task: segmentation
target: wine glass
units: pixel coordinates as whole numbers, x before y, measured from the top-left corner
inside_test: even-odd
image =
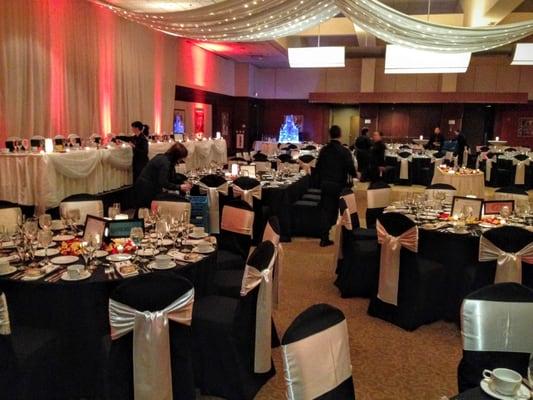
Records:
[[[156,222],[156,233],[158,237],[160,244],[160,246],[158,250],[161,252],[166,250],[163,246],[163,240],[166,235],[168,232],[168,225],[166,220],[164,219],[160,219],[160,220]]]
[[[138,213],[138,218],[144,220],[144,224],[145,226],[150,224],[150,210],[147,208],[139,208]]]
[[[98,265],[100,264],[100,261],[96,260],[94,260],[94,253],[95,251],[100,249],[102,245],[102,238],[100,234],[94,233],[89,236],[89,242],[90,248],[94,249],[93,250],[91,255],[91,259],[93,259],[93,265],[97,266]]]
[[[53,235],[52,231],[48,229],[43,229],[38,231],[37,236],[38,243],[44,248],[45,257],[43,261],[43,262],[46,266],[49,262],[48,253],[48,248],[52,241]]]
[[[510,215],[510,210],[508,206],[503,206],[500,211],[500,215],[502,219],[508,219]]]
[[[84,260],[85,265],[85,269],[88,271],[90,266],[90,262],[94,249],[91,245],[89,241],[84,241],[80,243],[80,252]]]
[[[144,232],[142,228],[140,227],[133,227],[130,232],[130,238],[135,245],[137,249],[137,253],[142,250],[141,249],[142,241],[144,237]]]
[[[38,223],[36,219],[34,218],[30,218],[25,221],[24,226],[24,228],[23,226],[25,236],[32,242],[34,240],[38,230]]]
[[[69,209],[67,213],[71,228],[75,233],[76,229],[77,231],[76,226],[78,224],[81,217],[81,214],[79,209]]]
[[[52,223],[52,219],[50,215],[48,214],[43,214],[39,216],[39,225],[40,225],[42,229],[49,230],[51,227]]]

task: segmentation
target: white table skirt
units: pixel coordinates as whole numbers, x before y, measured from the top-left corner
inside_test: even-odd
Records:
[[[111,149],[96,149],[73,151],[66,153],[38,154],[0,154],[0,199],[9,201],[23,205],[35,205],[39,214],[46,209],[58,206],[62,199],[71,195],[82,193],[97,194],[132,184],[131,167],[132,151],[130,147],[119,147]]]
[[[194,141],[189,141],[183,142],[189,153],[186,162],[187,171],[199,168],[208,168],[211,162],[215,162],[219,164],[227,164],[227,145],[225,139],[208,139],[210,140]],[[149,143],[149,159],[153,158],[155,155],[166,152],[173,143],[171,142],[163,142],[159,143]]]
[[[431,184],[443,183],[451,185],[456,188],[456,195],[461,196],[474,195],[479,198],[485,198],[485,191],[484,174],[480,173],[469,175],[460,175],[444,173],[437,167]]]

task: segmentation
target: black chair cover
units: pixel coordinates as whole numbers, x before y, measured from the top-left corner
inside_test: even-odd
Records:
[[[13,208],[19,208],[20,206],[18,204],[14,203],[8,201],[0,200],[0,209]]]
[[[512,160],[501,158],[503,157],[498,157],[495,167],[491,173],[495,173],[495,179],[496,179],[495,183],[497,187],[501,187],[510,185],[514,182],[513,165]]]
[[[253,230],[253,243],[255,244],[259,243],[265,224],[264,216],[267,212],[263,208],[264,203],[261,199],[253,198],[253,209],[255,214]],[[249,190],[261,185],[260,184],[260,181],[254,178],[245,176],[243,177],[239,177],[232,182],[244,190]]]
[[[118,286],[112,293],[110,297],[114,300],[140,311],[154,311],[161,310],[192,289],[192,285],[187,279],[168,272],[161,272],[131,279]],[[191,351],[192,350],[191,327],[169,321],[169,329],[172,375],[173,399],[192,400],[196,398],[195,391]],[[110,357],[109,380],[110,399],[133,399],[133,366],[132,351],[133,331],[111,342]]]
[[[243,159],[245,158],[239,157],[233,157],[228,160],[231,161],[232,161],[240,163],[247,163],[247,160]]]
[[[300,341],[314,335],[318,335],[322,332],[344,321],[345,317],[341,310],[327,304],[317,304],[310,307],[297,316],[291,324],[283,336],[282,341],[282,346],[289,345]],[[355,399],[355,393],[354,388],[353,379],[350,375],[350,377],[328,392],[316,398],[316,400],[351,400]],[[310,349],[310,351],[320,351],[324,356],[325,363],[329,359],[329,355],[325,349]],[[290,367],[285,364],[287,370]],[[288,393],[288,398],[291,398]]]
[[[255,154],[254,153],[253,159],[254,161],[258,161],[263,162],[268,161],[268,156],[266,154],[259,152]]]
[[[79,194],[75,194],[67,197],[62,200],[61,202],[75,202],[92,201],[99,200],[99,198],[95,195],[90,194],[86,193],[83,193]]]
[[[453,186],[448,184],[440,183],[436,183],[438,184],[433,184],[426,187],[426,189],[433,190],[455,190],[457,189]]]
[[[193,312],[194,362],[196,382],[203,395],[212,395],[234,400],[251,400],[265,383],[276,373],[273,364],[269,372],[261,374],[254,374],[255,332],[257,299],[259,288],[258,286],[246,295],[237,299],[221,296],[208,296],[198,300],[195,304]],[[267,241],[259,244],[249,258],[249,263],[261,272],[268,267],[275,253],[274,245]]]
[[[504,150],[506,152],[515,152],[516,150],[516,149],[512,147],[509,147]]]
[[[311,145],[306,145],[306,146],[302,148],[302,150],[311,151],[318,149],[315,147],[317,146]]]
[[[483,351],[471,351],[463,350],[463,356],[458,367],[458,384],[460,392],[479,386],[479,383],[482,378],[483,369],[506,368],[512,369],[520,373],[523,377],[527,377],[527,371],[530,353]],[[499,284],[487,286],[472,293],[465,298],[465,300],[482,300],[494,302],[533,303],[533,290],[524,286],[514,283],[501,283]],[[505,327],[499,327],[495,325],[493,329],[505,329]]]
[[[424,324],[433,322],[441,318],[444,312],[444,305],[446,286],[446,272],[442,264],[432,261],[402,247],[400,258],[400,268],[398,288],[398,306],[383,302],[376,296],[372,296],[368,310],[368,314],[385,320],[407,330],[414,330]],[[397,237],[415,225],[413,221],[404,215],[397,213],[388,213],[380,216],[378,220],[390,235]]]
[[[209,187],[217,187],[222,185],[227,182],[226,181],[225,177],[220,175],[213,174],[209,174],[201,178],[200,181]]]
[[[315,158],[315,157],[309,154],[304,154],[306,155],[301,155],[299,158],[299,160],[306,164],[311,162],[316,159]]]
[[[292,159],[291,155],[287,154],[280,154],[278,157],[279,160],[283,163],[288,163],[292,161]]]
[[[496,193],[507,193],[512,194],[523,195],[527,196],[528,192],[522,188],[515,186],[505,186],[495,190]]]

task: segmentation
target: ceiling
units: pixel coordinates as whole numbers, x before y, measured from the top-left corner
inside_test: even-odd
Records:
[[[190,1],[168,0],[106,0],[113,5],[119,6],[132,11],[143,12],[147,11],[159,13],[183,11],[210,5],[224,0],[198,0]]]

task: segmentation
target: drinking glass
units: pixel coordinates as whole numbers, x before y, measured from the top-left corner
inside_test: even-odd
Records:
[[[43,215],[39,216],[39,225],[40,225],[42,229],[49,230],[51,227],[52,223],[52,219],[50,215],[48,214],[41,214]]]
[[[135,245],[137,249],[137,252],[141,250],[142,241],[144,237],[144,232],[142,228],[140,227],[135,227],[131,229],[130,234],[130,238]]]
[[[168,232],[168,225],[166,219],[162,219],[158,221],[157,220],[155,229],[160,243],[160,246],[158,250],[162,252],[166,250],[167,249],[163,247],[163,240],[166,235]]]
[[[28,218],[24,224],[24,232],[26,237],[27,237],[32,243],[35,238],[37,234],[38,228],[38,223],[36,219],[34,218],[30,218],[29,220]]]
[[[49,262],[48,253],[47,251],[49,246],[52,241],[53,235],[52,231],[48,229],[42,229],[44,230],[39,230],[37,236],[38,243],[44,248],[45,256],[44,261],[43,259],[44,264],[48,264]]]
[[[510,210],[508,206],[503,206],[500,211],[500,216],[504,219],[508,219],[510,215]]]
[[[92,255],[94,252],[94,248],[91,246],[89,241],[84,241],[80,243],[80,252],[84,260],[85,266],[85,270],[89,271],[90,263]]]
[[[91,259],[93,260],[93,265],[97,266],[98,265],[100,264],[100,261],[94,259],[94,253],[96,250],[100,250],[100,249],[102,245],[102,238],[100,234],[94,233],[89,236],[89,244],[92,249]]]
[[[80,222],[81,214],[79,209],[71,209],[67,211],[68,220],[70,223],[71,228],[74,232],[77,230],[76,225]]]
[[[116,216],[120,213],[120,210],[115,207],[116,206],[112,206],[108,208],[108,216],[109,218],[114,220]]]
[[[143,219],[144,220],[144,224],[145,226],[150,224],[150,210],[147,208],[140,208],[138,211],[138,215],[139,219]]]

